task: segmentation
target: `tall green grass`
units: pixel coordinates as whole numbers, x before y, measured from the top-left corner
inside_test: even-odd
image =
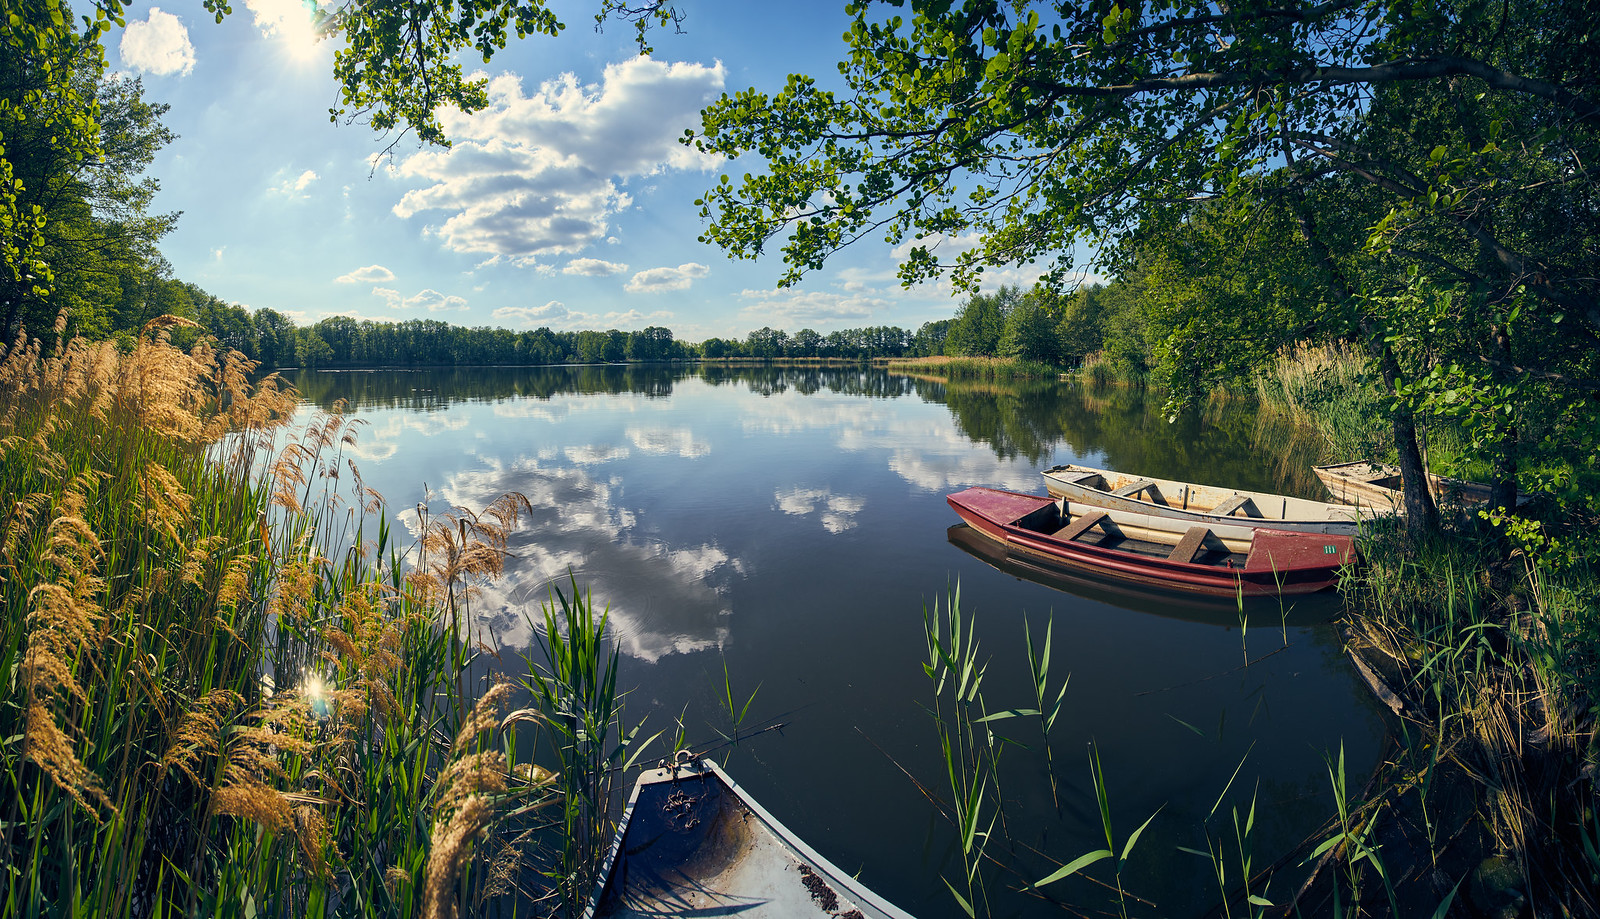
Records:
[[[1017,379],[1054,379],[1060,376],[1061,370],[1048,364],[1011,358],[987,357],[926,357],[922,358],[889,360],[886,365],[888,372],[934,376],[952,380],[980,380],[1001,381]]]
[[[1362,573],[1347,586],[1359,613],[1351,621],[1359,650],[1402,702],[1399,752],[1389,765],[1378,801],[1359,802],[1363,807],[1391,806],[1421,828],[1419,861],[1454,880],[1469,878],[1486,856],[1503,859],[1520,875],[1527,900],[1550,914],[1593,915],[1600,911],[1600,850],[1594,845],[1600,705],[1600,598],[1592,535],[1569,522],[1553,547],[1525,542],[1508,562],[1498,532],[1460,530],[1425,539],[1382,528],[1369,538]],[[1345,887],[1346,898],[1359,897],[1360,869],[1352,861]]]
[[[1265,405],[1275,407],[1298,423],[1314,428],[1324,437],[1332,457],[1384,459],[1392,453],[1391,436],[1386,424],[1389,404],[1366,359],[1356,351],[1341,347],[1314,347],[1285,351],[1255,379],[1258,398]]]
[[[552,813],[574,798],[579,774],[558,785],[547,768],[516,760],[519,724],[558,738],[571,708],[536,699],[538,718],[502,720],[498,714],[516,691],[505,683],[481,692],[467,681],[476,651],[460,625],[476,584],[498,572],[520,505],[509,497],[477,514],[459,509],[428,522],[417,547],[398,547],[376,496],[364,489],[342,452],[355,438],[351,421],[336,413],[318,416],[279,448],[295,399],[271,377],[250,386],[248,362],[201,345],[186,353],[169,345],[166,332],[183,321],[166,317],[149,326],[130,354],[76,340],[56,355],[25,341],[0,366],[0,388],[9,395],[0,424],[0,493],[7,496],[0,547],[0,822],[6,836],[4,914],[24,916],[442,916],[482,912],[519,886],[521,846],[542,828],[557,827],[555,843],[530,854],[559,867],[567,844]],[[556,699],[577,698],[591,731],[614,711],[611,684],[585,685],[603,629],[581,601],[547,632],[575,664],[542,677]]]

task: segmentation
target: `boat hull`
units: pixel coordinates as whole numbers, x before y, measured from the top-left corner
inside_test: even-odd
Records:
[[[800,840],[708,759],[645,772],[636,784],[585,918],[733,915],[755,918],[860,916],[864,919],[913,919],[907,913],[883,899]]]
[[[973,488],[947,496],[949,505],[977,532],[1042,567],[1097,575],[1140,585],[1220,596],[1262,596],[1313,593],[1336,585],[1341,567],[1355,557],[1352,539],[1340,534],[1308,534],[1257,528],[1248,554],[1241,565],[1232,554],[1223,562],[1207,564],[1179,561],[1149,553],[1098,545],[1089,539],[1061,538],[1047,531],[1060,521],[1059,507],[1050,498],[986,488]]]

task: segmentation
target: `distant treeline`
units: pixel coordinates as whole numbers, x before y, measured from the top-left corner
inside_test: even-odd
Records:
[[[436,320],[374,321],[334,315],[303,327],[271,308],[250,311],[222,301],[187,283],[168,282],[172,288],[162,300],[165,311],[195,320],[200,328],[175,332],[174,341],[182,346],[202,335],[212,335],[222,347],[237,350],[269,370],[284,367],[377,367],[583,364],[745,358],[759,359],[810,358],[860,360],[938,355],[947,321],[926,324],[918,334],[891,325],[841,330],[823,334],[806,328],[795,334],[769,328],[750,332],[743,340],[712,338],[698,344],[677,339],[669,329],[657,325],[634,331],[556,331],[546,327],[523,331],[486,327],[463,327]],[[132,328],[114,334],[131,337]]]

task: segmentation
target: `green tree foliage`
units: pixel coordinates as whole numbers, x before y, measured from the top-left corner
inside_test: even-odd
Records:
[[[899,274],[908,283],[949,271],[960,286],[974,290],[985,267],[1047,258],[1062,277],[1079,242],[1106,243],[1149,291],[1149,322],[1105,331],[1130,343],[1143,336],[1167,342],[1158,360],[1173,374],[1238,372],[1290,333],[1359,341],[1367,348],[1388,389],[1411,522],[1427,527],[1434,512],[1422,482],[1414,418],[1420,402],[1405,395],[1442,364],[1404,361],[1400,342],[1427,336],[1404,304],[1410,265],[1458,292],[1448,337],[1463,343],[1450,399],[1496,405],[1502,418],[1515,418],[1529,383],[1593,392],[1600,328],[1600,217],[1590,171],[1600,152],[1600,5],[1591,0],[1516,0],[1495,4],[1447,0],[1127,5],[1116,0],[932,3],[855,0],[838,94],[801,75],[775,95],[749,91],[725,97],[706,111],[696,147],[725,155],[760,154],[766,165],[737,183],[725,177],[701,199],[709,239],[740,257],[754,257],[780,237],[788,284],[869,233],[910,245]],[[1204,251],[1156,259],[1151,240],[1205,242],[1207,222],[1249,220],[1271,228],[1301,290],[1284,292],[1256,267],[1189,287],[1174,271],[1205,257]],[[938,261],[933,242],[960,235],[979,239],[950,262]],[[1516,446],[1509,421],[1495,443]]]
[[[1063,348],[1058,332],[1059,314],[1059,298],[1053,296],[1049,288],[1038,287],[1019,300],[1007,315],[999,345],[999,353],[1004,356],[1029,361],[1051,364],[1060,364]]]
[[[0,177],[0,257],[0,342],[9,343],[23,326],[36,333],[49,332],[60,312],[67,312],[74,331],[102,337],[120,324],[111,309],[124,297],[124,283],[137,283],[159,261],[153,245],[173,227],[176,216],[147,213],[158,185],[141,173],[173,135],[159,121],[168,106],[145,102],[139,79],[105,76],[104,54],[98,42],[103,22],[76,29],[63,6],[37,3],[6,4],[5,54],[0,55]]]
[[[940,356],[945,354],[945,348],[950,328],[954,320],[939,320],[922,324],[914,337],[909,353],[913,356],[921,357]]]
[[[946,353],[962,356],[995,356],[999,354],[1001,338],[1005,330],[1008,316],[1022,296],[1021,290],[1013,286],[1003,286],[993,294],[974,293],[960,308],[949,330],[946,340]]]

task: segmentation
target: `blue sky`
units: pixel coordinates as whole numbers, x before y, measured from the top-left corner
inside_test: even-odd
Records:
[[[566,330],[667,326],[682,340],[742,336],[763,325],[797,332],[892,324],[911,329],[954,314],[958,304],[945,284],[902,290],[894,276],[896,255],[886,243],[865,239],[795,288],[778,291],[779,259],[739,262],[696,240],[704,228],[693,201],[726,170],[736,178],[760,164],[708,159],[677,142],[709,100],[750,87],[776,92],[795,71],[835,81],[845,28],[844,0],[792,3],[700,2],[686,4],[685,33],[654,32],[654,56],[641,58],[625,23],[594,30],[595,0],[554,3],[567,29],[561,36],[515,40],[485,68],[493,104],[475,116],[443,115],[453,148],[421,148],[409,137],[380,159],[389,141],[362,124],[330,124],[327,110],[338,102],[331,74],[332,45],[311,38],[308,8],[298,0],[240,0],[224,23],[215,24],[198,3],[134,6],[107,44],[112,69],[143,76],[146,99],[171,104],[165,123],[179,135],[149,170],[163,185],[155,207],[184,214],[161,248],[179,277],[246,308],[273,308],[304,324],[336,313],[377,320],[436,319],[458,324]],[[990,271],[985,286],[1032,282],[1036,271]]]

